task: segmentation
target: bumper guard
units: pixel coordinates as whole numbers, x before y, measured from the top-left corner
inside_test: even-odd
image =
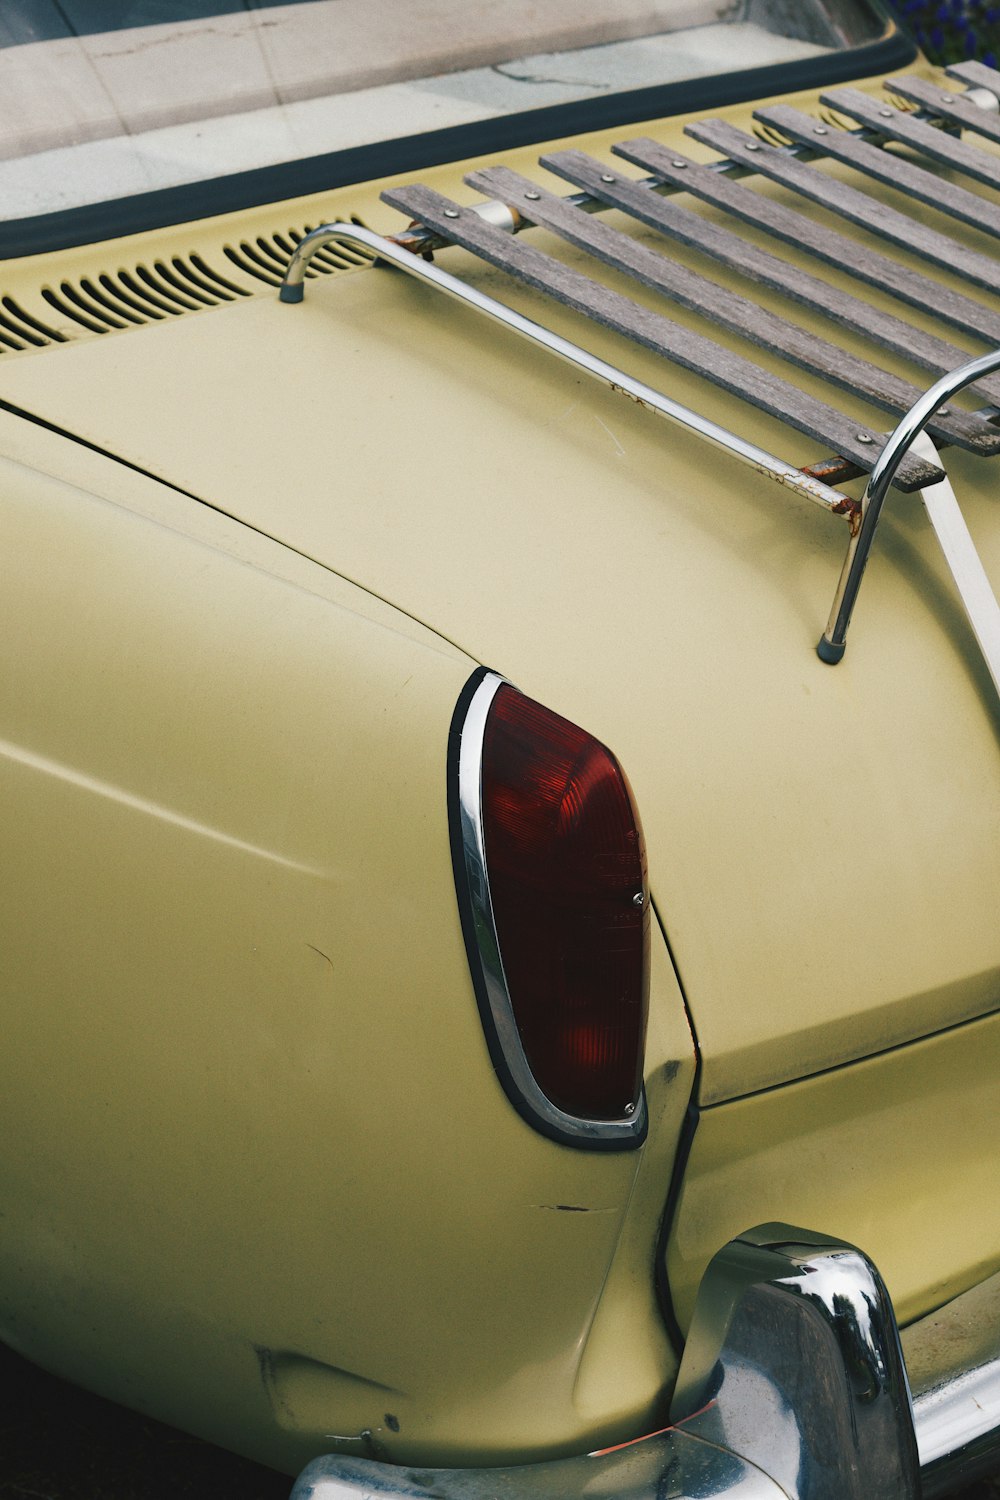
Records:
[[[703,1279],[665,1430],[573,1459],[498,1468],[462,1469],[409,1468],[337,1455],[318,1458],[301,1471],[290,1500],[563,1500],[871,1500],[933,1500],[957,1484],[975,1478],[1000,1461],[1000,1276],[956,1300],[906,1333],[914,1395],[891,1302],[873,1262],[849,1244],[778,1224],[760,1226],[730,1242],[712,1259]]]

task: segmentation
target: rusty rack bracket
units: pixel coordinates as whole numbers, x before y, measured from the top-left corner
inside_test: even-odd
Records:
[[[986,198],[927,169],[941,165],[976,182],[1000,185],[997,156],[961,139],[962,131],[1000,143],[1000,73],[977,64],[950,69],[967,91],[938,95],[920,80],[889,79],[892,94],[921,107],[898,109],[847,89],[824,96],[830,106],[862,123],[849,130],[778,105],[758,111],[763,134],[755,139],[721,120],[691,123],[686,132],[724,154],[706,166],[646,139],[620,143],[612,152],[651,174],[641,179],[618,174],[576,150],[542,157],[542,166],[583,191],[560,197],[504,168],[479,169],[465,178],[486,200],[462,206],[419,184],[386,191],[383,200],[411,217],[410,227],[390,239],[348,222],[325,225],[304,237],[292,255],[279,293],[282,302],[300,302],[311,255],[330,242],[352,244],[485,315],[848,522],[848,549],[818,656],[831,665],[842,659],[850,620],[889,486],[921,494],[998,692],[1000,688],[1000,611],[938,456],[951,443],[986,457],[1000,451],[1000,313],[960,288],[962,281],[995,290],[995,258],[868,196],[849,180],[824,173],[816,162],[839,161],[950,217],[1000,239],[1000,211]],[[728,391],[821,443],[831,457],[806,466],[792,465],[435,265],[432,251],[458,246],[537,291]],[[898,423],[888,435],[863,428],[857,419],[724,345],[586,275],[521,238],[521,230],[537,225],[604,265],[847,393],[892,413]],[[867,338],[939,377],[928,388],[910,383],[775,313],[593,215],[610,208]],[[946,337],[820,277],[673,199],[680,193],[697,200],[993,347],[976,358]],[[797,193],[866,231],[864,240],[816,225],[786,204]],[[870,476],[861,502],[824,481],[844,482],[867,472]],[[758,193],[739,178],[776,180],[786,191],[782,200]],[[970,385],[985,403],[973,412],[945,404]],[[948,271],[959,287],[928,277],[913,265],[923,259]],[[904,249],[903,261],[869,244],[868,235]],[[896,141],[918,154],[917,162],[887,149]]]

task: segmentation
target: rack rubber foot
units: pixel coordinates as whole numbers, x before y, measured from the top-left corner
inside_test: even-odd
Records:
[[[834,665],[840,662],[844,655],[846,648],[846,642],[836,643],[831,642],[824,633],[817,646],[817,654],[824,663]]]

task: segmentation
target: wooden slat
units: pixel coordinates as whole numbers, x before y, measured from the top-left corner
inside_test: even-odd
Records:
[[[982,87],[988,89],[1000,98],[1000,73],[995,69],[975,60],[948,65],[946,71],[948,75],[971,87]]]
[[[427,187],[415,185],[385,192],[382,200],[453,242],[567,306],[749,402],[851,460],[863,469],[871,469],[887,435],[870,432],[778,377],[702,336],[594,281],[525,242],[490,225],[470,209],[462,208]],[[908,454],[898,477],[901,488],[920,488],[932,483],[940,471]],[[858,442],[859,430],[874,441]]]
[[[613,146],[613,152],[663,180],[733,214],[741,220],[925,312],[932,311],[937,317],[992,346],[1000,345],[1000,313],[947,286],[897,262],[862,243],[828,229],[818,230],[808,218],[645,137]],[[723,151],[753,169],[768,148],[737,130],[716,121],[721,128],[715,133]]]
[[[853,223],[898,246],[991,291],[996,291],[998,273],[996,260],[957,244],[953,239],[897,211],[820,170],[745,135],[722,120],[711,120],[688,125],[685,132]],[[813,227],[813,234],[820,239],[825,231]]]
[[[823,102],[874,130],[887,139],[903,143],[942,165],[961,172],[988,186],[1000,189],[1000,160],[983,151],[912,115],[875,101],[860,91],[848,88],[831,91],[820,95]]]
[[[772,288],[813,311],[819,312],[836,324],[906,358],[938,377],[970,359],[970,352],[916,328],[902,318],[889,314],[747,241],[730,230],[669,199],[650,191],[648,185],[606,170],[600,163],[579,150],[542,155],[541,165],[594,198],[631,215],[666,236],[698,250],[754,282]],[[991,376],[969,390],[987,402],[1000,402],[1000,376]]]
[[[983,108],[960,93],[948,91],[913,75],[906,75],[901,77],[893,77],[888,84],[892,92],[949,122],[960,126],[996,143],[1000,143],[1000,113]],[[997,75],[993,75],[995,90]]]
[[[922,389],[825,340],[667,257],[505,167],[474,170],[464,180],[486,196],[496,198],[617,271],[622,271],[714,323],[899,417],[921,397]],[[958,409],[934,418],[930,426],[950,442],[984,455],[1000,451],[1000,432],[971,413]]]
[[[822,138],[816,134],[817,120],[785,104],[755,110],[755,117],[780,131],[790,139],[806,145],[926,204],[990,235],[1000,238],[1000,206],[914,164],[902,156],[862,140],[854,133],[826,127]]]

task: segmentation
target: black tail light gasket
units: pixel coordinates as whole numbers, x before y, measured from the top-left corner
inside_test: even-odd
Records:
[[[593,1120],[565,1113],[543,1093],[531,1071],[520,1039],[502,959],[492,905],[485,854],[482,800],[482,759],[486,722],[495,694],[507,679],[487,669],[481,669],[468,681],[455,709],[449,737],[448,796],[451,843],[458,902],[471,973],[491,1061],[508,1098],[524,1119],[542,1134],[565,1145],[607,1151],[635,1149],[644,1142],[649,1122],[645,1094],[641,1088],[632,1113],[615,1120]]]

